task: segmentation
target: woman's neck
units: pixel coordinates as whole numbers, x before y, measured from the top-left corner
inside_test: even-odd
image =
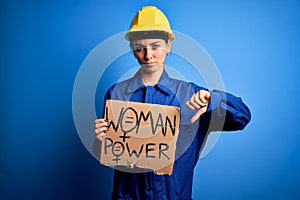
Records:
[[[140,71],[144,85],[147,86],[153,86],[157,84],[160,79],[161,76],[163,72],[163,68],[161,68],[161,69],[151,73],[146,73],[146,72],[142,70]]]

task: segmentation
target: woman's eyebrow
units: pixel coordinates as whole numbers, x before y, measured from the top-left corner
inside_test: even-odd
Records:
[[[139,43],[136,44],[135,42],[134,46],[137,47],[135,46],[142,47],[146,47],[142,44],[137,44]]]
[[[156,41],[152,43],[149,44],[151,45],[160,44],[162,42],[160,41]]]
[[[149,44],[150,45],[160,44],[162,42],[160,41],[156,41]],[[134,44],[135,46],[146,47],[145,45],[137,43]]]

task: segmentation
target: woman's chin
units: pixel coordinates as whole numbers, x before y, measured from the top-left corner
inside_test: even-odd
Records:
[[[153,73],[159,71],[163,68],[161,65],[156,65],[158,64],[154,65],[150,65],[146,64],[147,65],[142,65],[142,71],[146,72],[147,73]]]

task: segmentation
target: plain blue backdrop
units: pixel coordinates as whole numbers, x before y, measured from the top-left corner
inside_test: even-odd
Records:
[[[218,0],[205,1],[175,0],[140,0],[98,1],[94,0],[60,1],[38,1],[2,0],[0,4],[1,44],[0,73],[1,100],[0,176],[1,180],[0,199],[110,199],[112,170],[102,165],[86,150],[77,134],[72,117],[72,93],[74,81],[81,64],[90,51],[103,41],[112,35],[127,29],[132,18],[138,9],[145,5],[156,5],[167,14],[173,28],[193,38],[206,49],[217,65],[223,78],[226,90],[241,97],[252,111],[252,120],[245,130],[232,133],[223,133],[213,151],[198,163],[195,172],[193,198],[210,200],[227,199],[234,200],[249,199],[300,199],[300,154],[299,106],[299,84],[298,77],[300,62],[300,11],[300,3],[295,0],[262,1],[254,0],[239,1],[235,0],[224,1]]]

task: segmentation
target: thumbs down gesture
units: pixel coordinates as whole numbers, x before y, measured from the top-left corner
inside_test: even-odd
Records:
[[[207,111],[208,105],[210,101],[210,96],[211,96],[209,91],[203,90],[201,90],[194,94],[193,94],[189,101],[186,102],[186,105],[189,109],[194,110],[198,110],[195,115],[191,118],[190,122],[193,123],[204,113]]]

